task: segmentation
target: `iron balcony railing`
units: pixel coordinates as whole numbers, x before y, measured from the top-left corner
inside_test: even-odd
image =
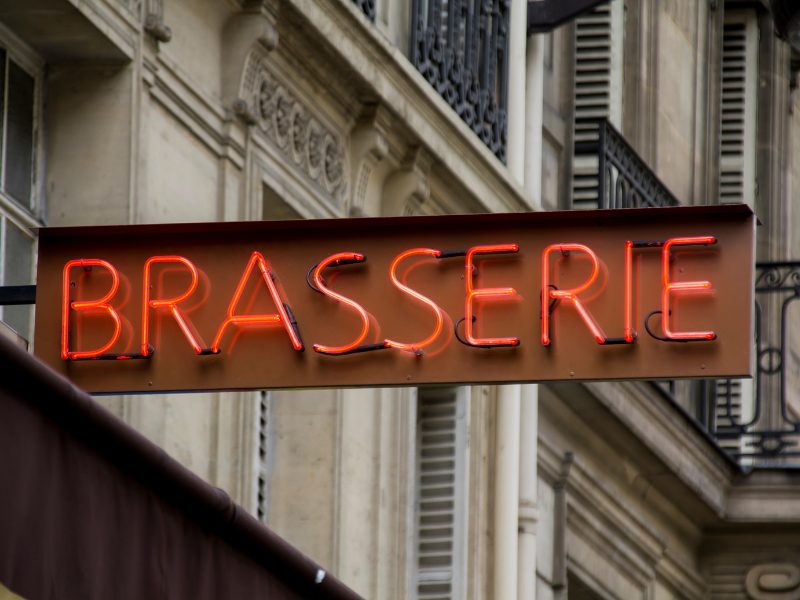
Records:
[[[800,468],[800,328],[789,328],[792,304],[800,298],[800,262],[766,262],[756,264],[755,303],[754,380],[703,380],[690,385],[678,386],[675,381],[650,382],[663,396],[690,413],[698,425],[723,450],[742,466],[749,468]],[[598,120],[596,141],[576,143],[575,155],[596,159],[596,202],[582,204],[598,208],[659,207],[680,205],[678,201],[616,129],[605,120]]]
[[[754,380],[713,380],[705,382],[700,387],[696,404],[696,418],[730,455],[744,465],[757,468],[800,468],[800,394],[798,388],[800,381],[800,358],[796,349],[800,346],[800,329],[790,327],[793,305],[800,297],[800,262],[765,262],[756,264],[755,302]]]
[[[508,78],[508,58],[509,0],[411,0],[411,28],[409,52],[410,61],[492,152],[505,163],[506,155]]]
[[[680,202],[660,180],[647,164],[628,143],[622,134],[605,119],[594,121],[597,128],[597,138],[593,141],[575,143],[575,156],[597,157],[597,208],[621,208],[678,206]]]

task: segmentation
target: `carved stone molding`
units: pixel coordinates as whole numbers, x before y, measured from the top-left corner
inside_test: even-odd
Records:
[[[172,37],[172,29],[164,23],[164,15],[163,0],[147,0],[144,12],[144,18],[143,27],[146,32],[154,38],[157,42],[166,43],[170,41]]]
[[[756,600],[800,600],[800,569],[797,565],[789,563],[768,563],[754,566],[748,572],[745,579],[745,587],[749,598]]]
[[[259,2],[245,1],[242,10],[230,16],[223,29],[222,74],[222,92],[223,104],[228,107],[249,126],[257,123],[255,108],[255,79],[261,62],[265,60],[268,54],[276,48],[279,42],[278,32],[275,23],[275,16]]]
[[[117,0],[117,3],[120,5],[133,15],[137,20],[141,19],[143,4],[146,0]]]
[[[409,151],[400,168],[389,175],[386,180],[384,186],[380,214],[388,216],[401,215],[409,216],[423,213],[422,205],[430,198],[430,189],[427,177],[431,166],[431,156],[420,147],[412,147]]]
[[[380,175],[373,177],[382,161],[387,157],[389,150],[386,134],[389,126],[389,116],[385,109],[378,105],[367,106],[351,132],[350,139],[351,185],[351,194],[348,212],[349,216],[375,216],[379,210],[379,206],[374,206],[375,202],[370,202],[369,191],[371,183],[382,187],[382,181],[374,183],[376,179],[380,179]]]
[[[340,135],[327,125],[277,76],[268,69],[264,61],[255,56],[251,56],[244,75],[241,99],[234,107],[237,113],[247,117],[284,156],[322,191],[341,203],[347,190],[347,173],[343,141]]]

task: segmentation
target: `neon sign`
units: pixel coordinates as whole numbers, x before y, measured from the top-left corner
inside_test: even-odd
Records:
[[[149,337],[150,309],[167,308],[196,354],[220,354],[222,336],[229,325],[266,327],[282,324],[295,350],[302,351],[304,346],[299,333],[299,325],[275,285],[275,276],[262,254],[254,250],[234,293],[225,319],[220,326],[210,350],[205,348],[178,306],[195,292],[198,282],[197,270],[192,262],[182,256],[155,256],[147,259],[144,268],[143,285],[141,359],[155,352]],[[65,264],[63,273],[62,358],[66,360],[101,358],[118,340],[121,326],[118,312],[109,304],[120,286],[117,269],[104,259],[74,259]],[[566,300],[572,304],[599,345],[636,342],[631,323],[631,307],[630,254],[634,244],[628,240],[625,245],[626,274],[625,293],[625,338],[608,338],[579,297],[597,280],[601,261],[589,246],[576,243],[557,243],[546,247],[542,253],[541,289],[542,315],[541,346],[551,346],[550,322],[557,302]],[[360,316],[361,332],[350,342],[342,346],[312,345],[315,352],[334,356],[387,348],[416,352],[431,344],[441,333],[444,320],[442,309],[430,299],[400,282],[397,277],[397,267],[406,258],[416,255],[426,255],[441,259],[442,251],[423,248],[413,248],[400,253],[389,268],[389,277],[397,288],[430,307],[436,316],[436,324],[432,335],[417,343],[404,343],[387,339],[377,344],[362,345],[370,329],[370,316],[363,306],[351,299],[330,289],[325,283],[322,273],[327,268],[366,262],[366,255],[350,252],[337,253],[327,257],[312,267],[312,289],[350,308]],[[473,246],[465,252],[465,291],[464,345],[480,348],[520,346],[519,337],[475,337],[475,305],[480,302],[499,302],[519,297],[514,287],[478,288],[474,286],[476,256],[520,252],[518,243]],[[673,282],[670,277],[671,249],[676,246],[710,245],[717,242],[713,236],[686,238],[675,238],[652,244],[663,248],[663,267],[662,316],[663,337],[654,336],[658,341],[703,342],[716,340],[714,331],[675,332],[670,329],[671,295],[713,293],[710,281]],[[102,348],[89,351],[70,351],[68,346],[70,311],[98,310],[105,310],[115,322],[115,332]],[[71,301],[70,271],[75,267],[101,266],[112,274],[112,286],[102,298],[89,301]],[[183,293],[171,299],[152,299],[150,277],[152,265],[157,263],[176,263],[184,265],[191,274],[191,283]],[[592,268],[589,277],[580,285],[566,290],[558,289],[551,281],[550,254],[559,253],[565,257],[578,251],[590,259]],[[244,289],[256,265],[278,311],[274,314],[245,315],[235,313]]]
[[[198,275],[196,267],[186,258],[179,256],[154,256],[147,259],[144,266],[143,278],[142,323],[142,332],[141,355],[145,357],[150,356],[154,350],[150,343],[150,315],[151,309],[167,308],[172,316],[196,354],[202,354],[204,349],[178,305],[191,296],[196,290],[198,283]],[[170,299],[151,299],[151,273],[152,265],[159,263],[177,263],[185,266],[191,275],[190,285],[182,294]]]
[[[293,348],[298,351],[302,351],[304,346],[299,333],[299,328],[292,314],[289,306],[280,295],[275,284],[273,274],[264,256],[259,251],[253,251],[228,307],[226,318],[220,326],[210,350],[211,354],[219,354],[221,350],[221,341],[226,328],[232,324],[241,326],[260,327],[275,325],[282,325],[289,337]],[[236,308],[240,300],[246,285],[256,265],[262,278],[277,309],[278,314],[256,315],[246,315],[236,314]]]
[[[752,214],[728,207],[712,218],[688,226],[670,210],[659,211],[657,219],[635,230],[623,222],[594,229],[536,225],[554,215],[485,215],[459,218],[458,226],[442,232],[433,227],[447,220],[413,221],[427,226],[413,231],[414,243],[403,242],[406,233],[360,237],[362,224],[336,221],[337,228],[356,227],[327,240],[312,223],[244,225],[246,234],[230,233],[237,225],[208,225],[202,236],[187,225],[169,231],[169,245],[148,232],[147,242],[126,250],[104,251],[94,232],[83,245],[84,229],[77,229],[69,244],[43,230],[39,289],[44,291],[57,272],[57,294],[46,292],[37,306],[36,352],[73,378],[89,383],[107,368],[79,366],[112,359],[127,383],[98,386],[97,390],[132,390],[137,376],[151,389],[283,387],[470,381],[515,381],[580,378],[683,376],[746,373],[749,367],[731,344],[749,343],[747,328],[732,327],[727,315],[738,314],[737,323],[750,323],[748,296],[741,298],[740,266],[752,261]],[[568,224],[601,218],[585,213],[559,217]],[[55,324],[45,299],[55,295],[60,303]],[[52,322],[60,333],[52,356],[53,339],[45,334]],[[216,245],[208,242],[215,227],[225,231]],[[274,228],[266,237],[258,227]]]

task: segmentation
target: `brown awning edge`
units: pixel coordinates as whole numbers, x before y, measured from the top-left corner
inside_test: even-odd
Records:
[[[31,600],[38,598],[306,598],[355,599],[359,596],[232,501],[225,492],[206,483],[68,381],[0,335],[0,582],[13,592]]]

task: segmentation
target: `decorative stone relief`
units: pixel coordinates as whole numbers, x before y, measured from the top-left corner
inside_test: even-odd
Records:
[[[430,195],[430,189],[427,176],[431,166],[431,157],[422,149],[418,147],[410,148],[400,168],[396,170],[387,177],[384,185],[382,202],[379,213],[386,216],[422,214],[422,206],[428,199]]]
[[[789,563],[770,563],[753,566],[748,572],[745,581],[745,587],[749,598],[756,600],[800,600],[800,569],[797,565]]]
[[[347,212],[349,216],[357,217],[362,216],[375,216],[380,207],[373,206],[374,202],[370,202],[369,193],[370,181],[382,188],[382,178],[385,174],[376,173],[378,167],[387,156],[389,150],[386,136],[389,120],[388,112],[379,105],[368,105],[350,134],[350,160],[351,172],[350,176],[351,186],[350,202]]]
[[[164,19],[164,13],[163,0],[147,0],[144,14],[143,29],[157,41],[162,43],[166,43],[170,41],[172,37],[172,32],[170,27],[165,24]]]
[[[255,125],[260,129],[271,143],[276,147],[321,190],[341,202],[347,189],[344,144],[340,136],[330,128],[301,101],[293,91],[268,70],[264,62],[252,55],[244,74],[242,97],[247,107],[240,107],[238,112],[250,114]]]

